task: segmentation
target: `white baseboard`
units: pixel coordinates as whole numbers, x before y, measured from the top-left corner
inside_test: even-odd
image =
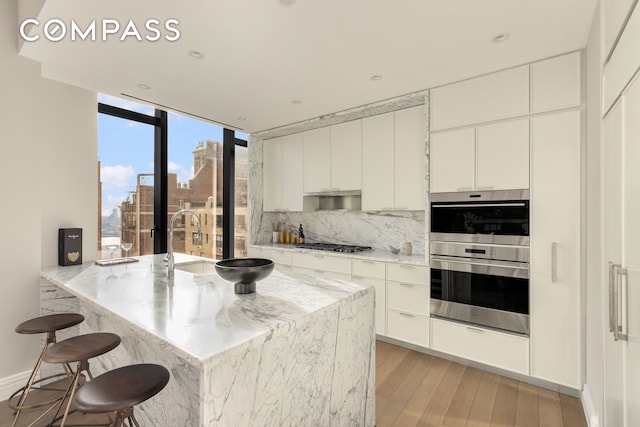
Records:
[[[0,379],[0,401],[4,401],[8,399],[15,391],[23,387],[26,383],[31,375],[31,370]]]
[[[585,384],[582,391],[581,399],[585,415],[586,420],[589,427],[599,427],[599,417],[594,406],[589,390],[588,384]]]

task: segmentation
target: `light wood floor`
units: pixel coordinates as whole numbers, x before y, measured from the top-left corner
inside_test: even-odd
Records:
[[[376,353],[376,427],[401,426],[462,426],[583,427],[587,426],[581,403],[578,399],[477,369],[378,341]]]
[[[376,357],[376,427],[396,426],[400,427],[421,426],[458,426],[481,427],[485,426],[560,427],[587,427],[581,404],[578,399],[469,367],[386,343],[377,341]],[[10,427],[14,415],[5,402],[0,402],[0,427]],[[39,409],[24,413],[18,425],[25,426],[37,416]],[[50,419],[46,417],[46,422],[42,421],[34,426],[43,427]]]

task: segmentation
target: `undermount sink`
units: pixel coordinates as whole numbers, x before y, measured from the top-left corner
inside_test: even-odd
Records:
[[[176,263],[174,268],[177,269],[194,274],[201,274],[201,275],[214,273],[216,271],[215,268],[216,261],[212,260],[203,260],[199,261],[189,262],[177,264]]]

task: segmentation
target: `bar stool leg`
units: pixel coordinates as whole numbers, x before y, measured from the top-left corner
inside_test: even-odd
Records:
[[[130,407],[125,410],[121,411],[119,411],[123,413],[123,421],[125,417],[126,418],[130,427],[134,427],[134,424],[136,427],[140,427],[134,415],[134,407]]]
[[[68,401],[62,416],[60,427],[64,427],[73,399],[78,388],[79,380],[83,371],[87,373],[90,379],[94,379],[89,369],[89,364],[88,360],[82,360],[78,362],[77,367],[72,380],[59,404],[55,414],[50,424],[51,427],[55,421],[59,418],[60,410],[64,404],[64,400],[68,397]]]
[[[25,406],[25,403],[32,388],[34,383],[61,376],[63,374],[55,374],[44,378],[38,381],[35,380],[42,364],[44,355],[49,346],[56,343],[56,335],[54,330],[47,333],[45,344],[26,384],[24,387],[16,391],[8,400],[9,407],[16,411],[11,427],[15,427],[18,419],[23,410],[32,408],[32,406]],[[69,364],[63,364],[66,376],[70,378],[72,376],[72,372],[68,365]],[[22,392],[16,405],[11,404],[11,400]],[[36,406],[57,402],[59,398],[57,398],[47,402],[43,402]]]

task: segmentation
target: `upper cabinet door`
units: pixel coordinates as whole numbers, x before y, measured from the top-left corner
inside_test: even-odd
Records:
[[[581,57],[579,52],[570,54],[535,63],[531,65],[531,76],[532,86],[531,101],[532,113],[548,111],[577,106],[581,105]]]
[[[361,160],[362,142],[361,120],[356,120],[331,126],[331,184],[330,186],[333,191],[356,190],[361,190]]]
[[[457,130],[431,134],[430,147],[430,192],[472,191],[475,187],[474,177],[475,173],[475,128]]]
[[[289,135],[282,138],[282,208],[291,211],[303,211],[303,144],[304,142],[303,133],[296,133],[298,134]]]
[[[282,210],[282,138],[275,138],[273,139],[265,140],[263,144],[263,210],[266,211]]]
[[[330,179],[331,175],[330,152],[330,127],[324,127],[304,132],[304,159],[303,163],[304,169],[304,192],[314,192],[327,191],[331,188]]]
[[[476,157],[476,190],[524,189],[529,188],[529,119],[521,119],[492,125],[484,126],[477,128]]]
[[[511,69],[437,88],[431,91],[431,131],[507,118],[522,116],[529,113],[529,65]]]
[[[362,122],[362,210],[391,210],[393,206],[393,184],[394,168],[393,164],[394,146],[394,112],[364,118]]]
[[[425,148],[425,106],[419,106],[397,111],[393,114],[395,122],[394,129],[394,208],[400,210],[425,210],[425,161],[426,157]]]

